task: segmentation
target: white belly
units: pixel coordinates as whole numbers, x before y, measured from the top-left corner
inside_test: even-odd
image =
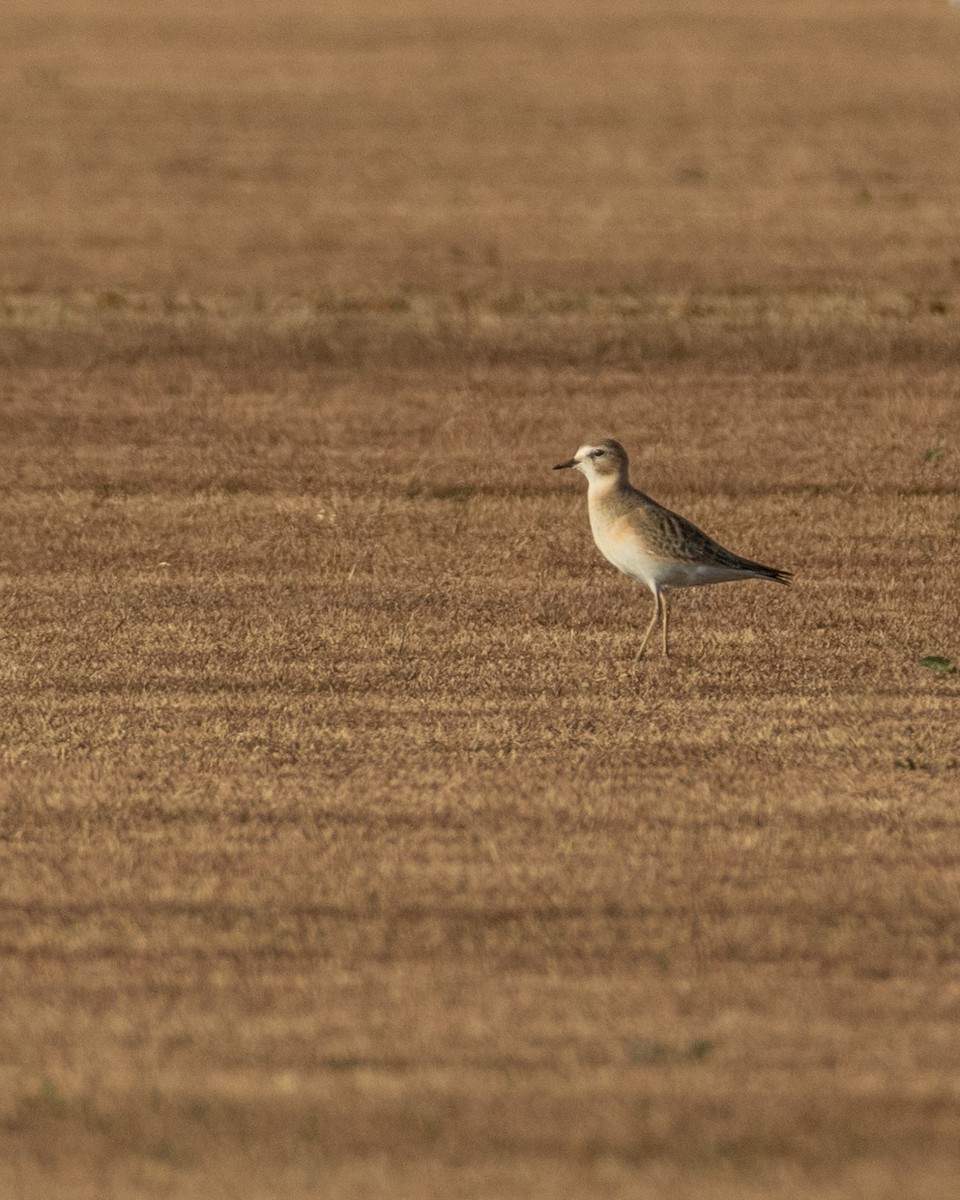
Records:
[[[653,556],[645,552],[639,543],[630,539],[611,537],[602,530],[594,530],[595,541],[603,556],[625,574],[642,583],[653,591],[670,588],[678,588],[699,586],[743,579],[746,572],[736,569]]]

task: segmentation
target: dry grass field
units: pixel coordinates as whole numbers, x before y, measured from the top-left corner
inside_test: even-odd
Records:
[[[932,0],[558,0],[124,3],[6,2],[0,101],[0,1198],[14,1200],[389,1198],[930,1200],[960,1193],[960,673],[921,666],[924,655],[960,661],[960,13]],[[582,480],[549,469],[594,435],[615,434],[631,449],[635,481],[738,551],[796,572],[791,591],[752,582],[676,595],[673,658],[632,662],[650,598],[602,562],[589,537]]]

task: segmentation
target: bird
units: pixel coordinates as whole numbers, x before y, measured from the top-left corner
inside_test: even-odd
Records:
[[[596,545],[605,558],[626,575],[648,587],[654,596],[654,611],[635,658],[639,661],[662,613],[662,655],[669,658],[667,593],[672,589],[751,579],[765,579],[789,585],[791,572],[758,563],[727,550],[685,518],[664,507],[631,484],[629,477],[629,457],[623,446],[611,437],[579,447],[574,457],[553,467],[557,470],[573,468],[588,478],[588,509],[591,528]]]

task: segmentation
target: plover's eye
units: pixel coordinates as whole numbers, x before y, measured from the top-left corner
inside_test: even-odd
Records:
[[[592,451],[592,456],[597,457],[601,457],[605,455],[605,450],[597,448]]]

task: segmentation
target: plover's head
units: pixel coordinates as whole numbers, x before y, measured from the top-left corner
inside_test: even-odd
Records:
[[[611,477],[626,478],[628,467],[628,456],[622,445],[614,439],[606,438],[594,444],[586,444],[580,447],[573,458],[557,465],[554,469],[574,468],[587,477],[588,481],[601,480]]]

